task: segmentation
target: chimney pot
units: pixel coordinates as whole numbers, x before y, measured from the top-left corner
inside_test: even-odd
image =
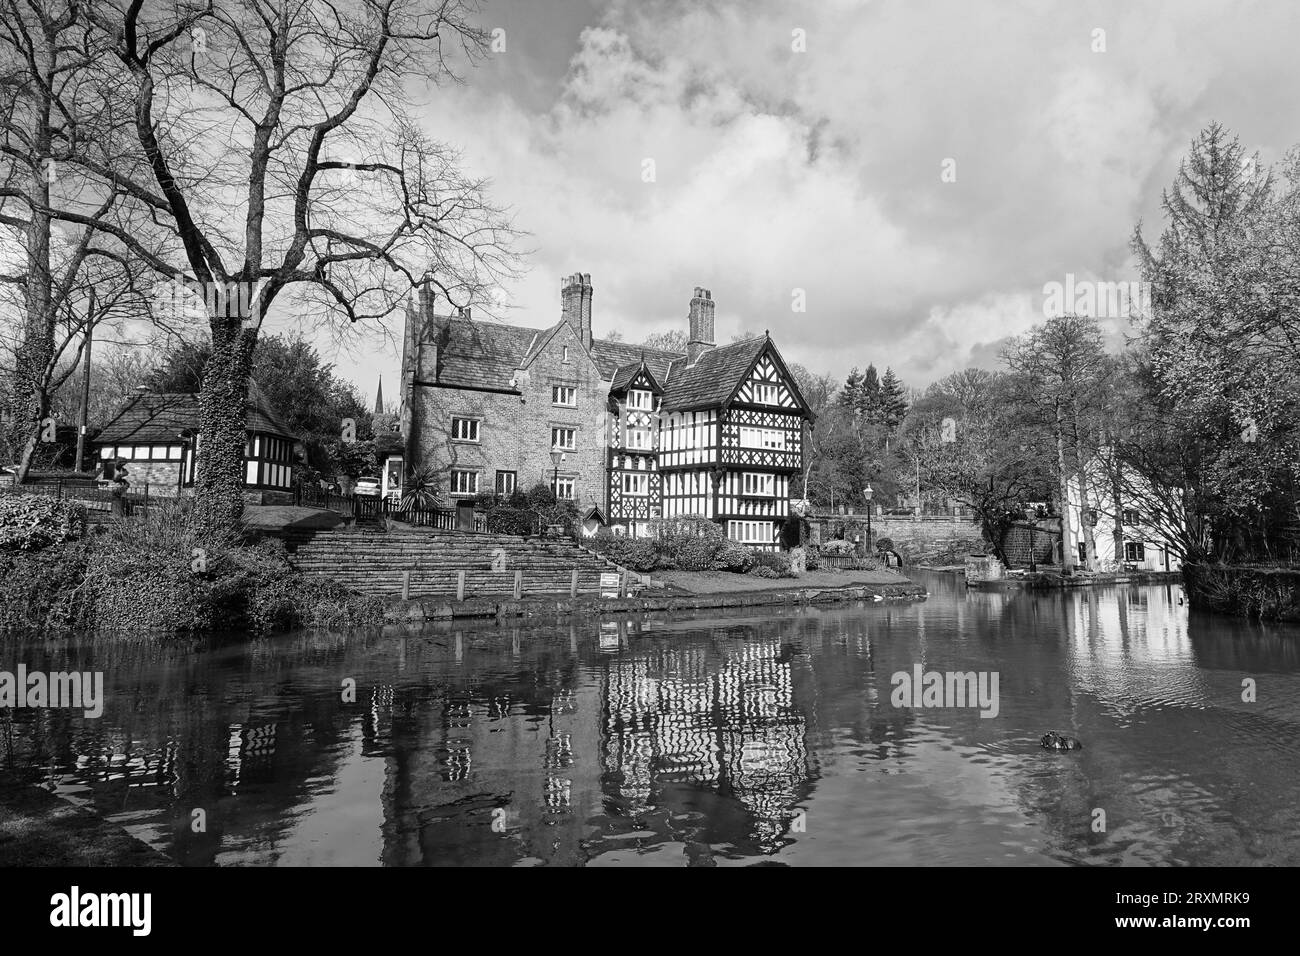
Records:
[[[695,287],[694,294],[689,306],[689,328],[687,354],[688,364],[694,365],[703,353],[714,347],[715,321],[715,305],[708,290],[701,287]]]

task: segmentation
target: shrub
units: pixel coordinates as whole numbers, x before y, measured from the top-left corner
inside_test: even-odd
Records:
[[[877,551],[894,551],[895,549],[894,543],[891,538],[883,537],[876,540],[875,546]]]
[[[538,514],[530,509],[522,509],[506,506],[494,508],[487,515],[487,529],[495,533],[521,535],[528,535],[536,532]]]
[[[851,554],[855,549],[853,543],[844,539],[834,539],[823,543],[822,547],[822,551],[828,554]]]
[[[612,561],[633,571],[648,572],[665,567],[661,563],[662,557],[654,541],[647,538],[632,538],[609,535],[597,548]]]
[[[0,552],[0,626],[184,632],[231,631],[258,633],[308,626],[379,623],[383,619],[380,601],[352,593],[334,582],[303,576],[292,568],[280,542],[265,541],[249,545],[234,539],[199,539],[176,504],[154,507],[141,521],[117,522],[82,540],[55,545],[37,554]]]
[[[791,567],[792,562],[789,554],[784,552],[770,551],[751,551],[757,569],[762,567],[772,573],[759,576],[781,578],[794,577]]]
[[[86,514],[84,506],[45,495],[7,495],[0,495],[0,550],[33,552],[49,546],[81,537],[86,531]]]
[[[526,495],[528,507],[539,511],[556,505],[557,499],[553,490],[543,483],[538,483],[528,490]]]
[[[756,562],[753,551],[735,542],[727,541],[719,550],[714,560],[714,569],[738,573],[745,573],[755,566]]]

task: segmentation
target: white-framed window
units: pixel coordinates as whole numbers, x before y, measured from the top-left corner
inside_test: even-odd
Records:
[[[553,490],[558,499],[567,500],[573,500],[575,497],[575,491],[576,479],[573,477],[567,477],[561,476],[555,479],[555,484]]]
[[[776,528],[773,522],[759,521],[729,520],[728,525],[728,538],[739,543],[769,545],[776,541]]]
[[[640,426],[629,426],[627,446],[632,449],[649,449],[651,446],[651,428]]]
[[[775,492],[775,476],[771,474],[757,473],[742,473],[742,493],[747,496],[773,496]]]
[[[1134,526],[1142,524],[1142,520],[1140,511],[1133,509],[1122,509],[1122,524],[1128,526]]]
[[[101,460],[107,460],[114,457],[115,448],[112,446],[103,446],[100,450],[100,456]]]
[[[558,406],[575,407],[577,403],[576,399],[577,391],[576,386],[558,385],[552,386],[552,404]]]
[[[451,471],[450,493],[454,495],[473,495],[478,493],[479,475],[477,471],[457,469]]]
[[[649,475],[645,473],[623,473],[623,491],[625,495],[634,496],[649,496]]]
[[[1145,558],[1144,542],[1125,542],[1125,560],[1131,562],[1143,562]]]
[[[517,472],[510,470],[497,470],[495,476],[495,490],[497,494],[508,495],[513,494],[517,488]]]
[[[753,388],[754,402],[761,404],[765,404],[774,405],[779,404],[779,391],[778,386],[771,384],[755,384]]]
[[[167,449],[167,456],[169,460],[180,460],[182,457],[182,446],[178,445],[169,445]]]
[[[778,429],[772,429],[752,427],[741,427],[740,432],[740,443],[742,447],[758,449],[785,450],[785,432]]]
[[[453,441],[470,442],[480,442],[480,421],[476,419],[463,417],[452,417],[452,437]]]
[[[551,445],[553,449],[568,450],[576,450],[576,429],[572,427],[567,427],[555,426],[551,428]]]
[[[653,397],[651,392],[647,390],[635,389],[628,392],[627,405],[629,409],[638,410],[651,410],[653,406]]]

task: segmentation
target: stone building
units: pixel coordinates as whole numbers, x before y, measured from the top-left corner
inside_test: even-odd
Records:
[[[596,338],[593,332],[593,290],[590,275],[577,273],[562,280],[560,321],[541,329],[475,320],[469,310],[440,316],[427,289],[407,308],[402,366],[401,417],[407,472],[433,471],[453,498],[525,490],[541,482],[621,532],[637,535],[652,518],[699,514],[723,524],[731,538],[756,547],[773,548],[789,511],[790,480],[802,470],[804,431],[813,416],[772,340],[766,335],[718,347],[714,341],[714,301],[709,290],[697,288],[689,304],[687,350],[681,354]]]

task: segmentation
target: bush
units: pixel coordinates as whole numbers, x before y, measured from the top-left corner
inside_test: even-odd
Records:
[[[843,539],[834,539],[823,543],[822,550],[824,553],[837,555],[850,554],[854,552],[855,548],[854,543]]]
[[[53,546],[38,554],[12,553],[0,557],[0,626],[184,632],[225,631],[257,633],[311,626],[381,623],[382,603],[324,580],[301,575],[291,567],[281,543],[266,541],[248,546],[233,538],[221,540],[199,539],[176,504],[154,507],[141,521],[117,522],[84,539]]]
[[[495,533],[519,535],[527,535],[536,533],[538,514],[530,509],[522,509],[506,506],[493,508],[487,515],[487,529]]]
[[[648,538],[631,538],[612,535],[605,537],[606,531],[597,536],[597,548],[613,562],[631,570],[644,573],[663,568],[660,554],[655,542]]]
[[[553,507],[557,504],[557,499],[552,489],[542,483],[538,483],[528,490],[526,495],[528,507],[539,511]]]
[[[877,551],[894,551],[895,549],[894,543],[891,538],[883,537],[876,540],[875,546]]]
[[[714,560],[714,569],[738,573],[745,573],[757,564],[753,551],[735,542],[727,541],[718,552]]]
[[[760,567],[772,573],[758,575],[765,577],[790,578],[795,576],[791,569],[792,564],[790,555],[784,552],[770,551],[751,551],[755,564],[755,572]]]
[[[32,552],[63,542],[74,540],[85,534],[86,514],[84,506],[45,495],[7,495],[0,495],[0,550]]]

